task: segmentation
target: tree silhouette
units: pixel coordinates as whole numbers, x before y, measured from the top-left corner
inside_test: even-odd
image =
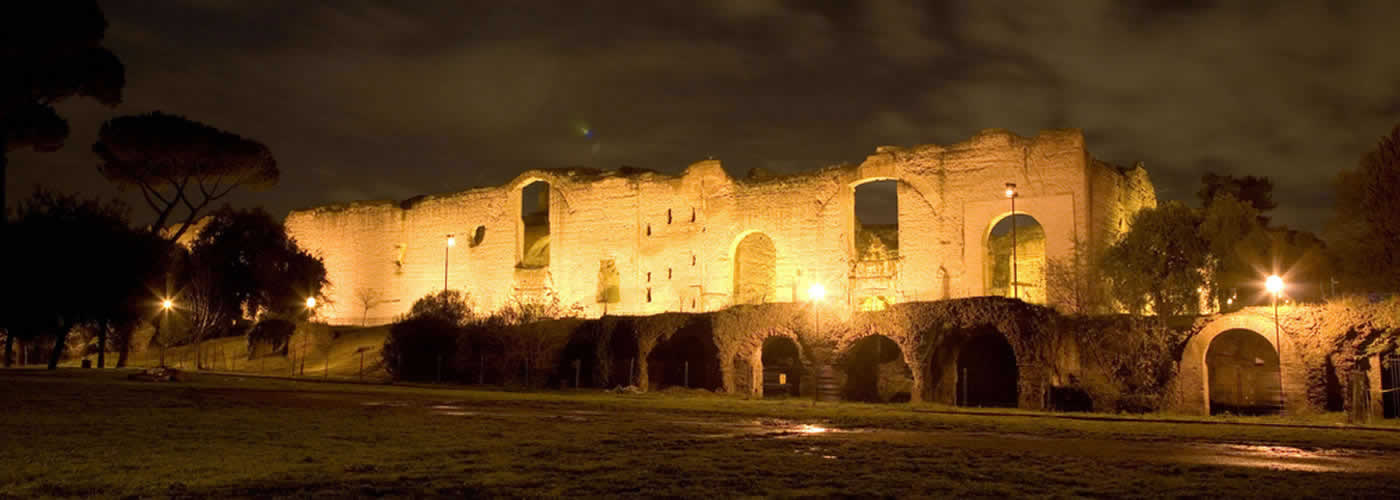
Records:
[[[0,301],[0,317],[8,331],[22,339],[50,335],[56,341],[48,367],[54,368],[63,352],[70,330],[79,325],[99,326],[99,341],[104,344],[108,328],[135,324],[153,298],[145,288],[151,277],[160,275],[166,244],[143,231],[135,231],[127,226],[125,205],[38,191],[32,198],[21,203],[8,235],[16,238],[0,248],[0,262],[7,263],[6,279],[23,286],[5,287],[6,297]]]
[[[1362,157],[1357,168],[1342,172],[1336,182],[1337,196],[1336,211],[1329,230],[1332,247],[1344,286],[1354,291],[1379,292],[1400,292],[1400,124],[1387,135],[1379,139],[1377,147]]]
[[[188,318],[191,323],[191,339],[197,346],[203,340],[223,333],[246,312],[255,316],[262,314],[283,318],[295,318],[304,313],[306,297],[314,297],[324,303],[321,291],[327,285],[326,270],[321,260],[298,247],[282,225],[261,209],[239,210],[225,208],[216,212],[194,240],[183,276],[187,281],[184,301],[188,303]]]
[[[150,207],[156,212],[157,218],[152,227],[153,231],[161,231],[174,213],[183,207],[187,213],[177,229],[166,236],[169,242],[177,241],[211,203],[221,199],[240,186],[257,187],[271,186],[278,181],[279,171],[275,160],[268,148],[259,142],[175,115],[154,112],[146,114],[114,118],[103,124],[93,151],[103,160],[98,169],[107,179],[123,187],[137,187]]]
[[[0,79],[0,139],[5,145],[0,154],[0,225],[4,224],[8,211],[5,196],[8,153],[24,148],[31,148],[37,151],[54,151],[61,147],[69,134],[68,124],[54,109],[55,104],[73,96],[90,97],[107,106],[120,104],[125,80],[124,67],[114,54],[100,46],[108,24],[95,0],[46,0],[41,1],[11,2],[0,9],[0,61],[4,61],[3,69],[4,77]]]

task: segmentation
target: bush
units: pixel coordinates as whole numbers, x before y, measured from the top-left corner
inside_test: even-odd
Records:
[[[398,322],[391,326],[389,335],[381,352],[386,370],[395,380],[448,380],[456,378],[457,364],[454,355],[457,351],[457,338],[462,334],[462,327],[437,317],[411,317]]]
[[[457,342],[472,317],[472,312],[466,296],[457,291],[446,290],[423,297],[415,302],[407,316],[392,325],[381,353],[386,371],[396,380],[453,380],[458,378],[458,369],[461,364],[456,358],[458,350]]]

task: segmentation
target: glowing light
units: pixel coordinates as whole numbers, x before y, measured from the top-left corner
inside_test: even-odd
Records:
[[[446,243],[448,247],[454,247],[455,245],[455,238],[453,235],[449,234],[447,238]]]
[[[1016,188],[1016,183],[1006,183],[1005,197],[1010,198],[1015,197],[1017,193]]]
[[[169,299],[164,299],[161,304],[161,305],[164,310],[168,310],[172,308],[173,306],[173,301]]]
[[[807,293],[810,300],[815,302],[823,300],[826,292],[824,286],[815,282],[808,288]]]
[[[813,425],[807,424],[803,424],[795,429],[796,432],[804,434],[819,434],[828,432],[829,429],[824,427]]]
[[[313,297],[308,297],[306,300],[306,307],[309,309],[314,309],[316,306],[317,302],[315,298]]]
[[[1284,283],[1281,277],[1275,275],[1271,275],[1266,280],[1265,286],[1268,291],[1276,296],[1280,294],[1284,288]]]

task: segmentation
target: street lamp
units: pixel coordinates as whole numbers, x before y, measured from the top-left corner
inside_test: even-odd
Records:
[[[305,302],[307,309],[314,309],[317,303],[316,299],[313,297],[308,297]]]
[[[813,283],[808,287],[807,294],[812,308],[814,319],[814,329],[820,330],[820,325],[819,310],[817,303],[824,299],[826,292],[824,286],[818,283]]]
[[[154,337],[159,342],[161,347],[160,356],[160,366],[165,368],[165,347],[167,342],[162,338],[160,333],[161,325],[165,320],[169,311],[174,305],[172,299],[164,298],[161,303],[160,319],[155,323],[154,330]]]
[[[1012,278],[1013,294],[1013,298],[1019,299],[1018,264],[1017,259],[1016,215],[1015,200],[1018,195],[1015,183],[1009,182],[1005,184],[1005,196],[1010,199],[1011,211],[1010,219],[1011,223],[1012,247],[1012,256],[1013,274]]]
[[[446,239],[446,244],[444,252],[444,291],[448,290],[448,265],[450,257],[450,249],[455,246],[455,238],[453,234],[449,233]]]
[[[1274,314],[1275,332],[1276,339],[1275,343],[1279,361],[1280,404],[1282,409],[1285,394],[1283,386],[1282,366],[1283,362],[1282,355],[1282,350],[1278,312],[1278,300],[1285,287],[1285,285],[1281,277],[1277,275],[1271,275],[1266,278],[1265,285],[1267,291],[1271,294],[1272,298]]]

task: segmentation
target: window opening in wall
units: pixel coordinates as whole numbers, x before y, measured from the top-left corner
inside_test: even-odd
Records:
[[[652,273],[648,272],[646,274],[646,282],[651,282],[651,274]]]
[[[477,226],[472,235],[472,237],[469,243],[469,247],[475,247],[480,245],[484,240],[486,229],[483,225]]]
[[[652,300],[652,289],[647,287],[646,292],[646,302],[651,304]]]
[[[692,255],[691,262],[691,266],[695,266],[697,263],[697,259],[695,255],[693,253]]]
[[[521,205],[521,230],[520,267],[529,268],[547,267],[550,262],[550,185],[543,181],[535,181],[522,188]]]
[[[673,275],[673,273],[672,268],[667,267],[667,280],[672,279]]]
[[[651,236],[652,234],[652,230],[650,224],[647,224],[645,231],[646,236]]]
[[[772,240],[764,233],[751,233],[742,239],[736,247],[734,259],[734,280],[732,300],[734,304],[760,304],[774,301],[776,286],[776,249]]]
[[[898,257],[899,236],[898,231],[898,207],[897,180],[883,180],[864,183],[854,189],[855,206],[854,211],[854,219],[856,253],[859,260],[884,260]]]
[[[1046,303],[1045,280],[1046,256],[1046,241],[1044,229],[1034,217],[1025,214],[1003,217],[994,224],[988,235],[986,250],[987,254],[986,270],[988,295],[1020,298],[1027,302],[1041,304]]]
[[[668,225],[673,223],[672,222],[672,211],[671,209],[667,209],[667,213],[666,220]]]
[[[692,207],[692,212],[690,218],[690,222],[696,222],[696,209]]]

